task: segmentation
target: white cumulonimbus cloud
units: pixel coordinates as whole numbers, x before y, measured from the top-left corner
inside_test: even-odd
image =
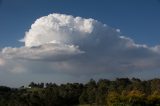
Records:
[[[27,72],[46,73],[44,72],[54,73],[65,74],[73,76],[75,75],[92,76],[104,75],[110,73],[117,73],[126,74],[130,74],[142,70],[155,70],[160,69],[160,50],[158,45],[154,47],[148,47],[147,45],[137,44],[130,38],[125,37],[121,34],[120,29],[116,29],[112,28],[105,24],[93,19],[87,19],[80,17],[76,17],[69,15],[62,14],[58,14],[54,13],[47,16],[42,17],[36,20],[32,25],[30,29],[26,32],[25,37],[21,40],[26,44],[22,47],[18,48],[6,47],[1,51],[0,56],[0,64],[5,70],[5,67],[11,67],[7,70],[13,70],[10,72],[21,72],[19,71],[14,71],[17,63],[15,62],[19,62],[18,66]],[[117,76],[121,74],[117,74]]]

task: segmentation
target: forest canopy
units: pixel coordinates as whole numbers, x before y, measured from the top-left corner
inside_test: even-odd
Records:
[[[0,106],[160,106],[160,79],[154,79],[145,81],[135,78],[130,79],[126,78],[118,78],[115,80],[101,79],[97,81],[96,81],[92,79],[86,83],[85,84],[79,83],[71,83],[61,84],[59,85],[55,83],[36,83],[32,82],[26,87],[23,86],[19,88],[12,88],[4,86],[0,86]]]

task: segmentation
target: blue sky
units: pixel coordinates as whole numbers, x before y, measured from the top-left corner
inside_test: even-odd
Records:
[[[148,79],[158,77],[160,77],[160,22],[160,0],[85,0],[0,0],[0,68],[0,85],[16,86],[15,87],[27,84],[32,81],[39,82],[49,82],[53,81],[58,83],[73,82],[83,82],[87,81],[91,78],[99,79],[100,78],[106,78],[113,79],[117,77],[136,77],[144,79]],[[24,38],[25,44],[18,41]],[[120,28],[120,32],[116,30]],[[103,24],[109,25],[107,27]],[[87,19],[92,18],[94,19]]]
[[[160,1],[158,0],[99,0],[101,1],[95,0],[1,0],[0,11],[0,37],[1,35],[0,43],[0,47],[9,46],[18,46],[23,45],[17,41],[24,36],[26,31],[30,28],[31,24],[39,17],[47,15],[51,13],[62,13],[69,14],[75,16],[79,16],[88,18],[89,17],[93,18],[102,22],[115,28],[119,28],[123,34],[132,38],[138,43],[143,43],[153,46],[151,45],[159,44],[160,34],[159,27],[160,29]]]

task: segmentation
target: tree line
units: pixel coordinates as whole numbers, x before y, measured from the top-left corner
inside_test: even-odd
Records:
[[[59,85],[55,83],[36,83],[32,82],[30,83],[28,88],[23,87],[23,86],[19,88],[12,88],[4,86],[0,86],[0,106],[160,106],[160,79],[154,79],[145,81],[135,78],[130,79],[126,78],[118,78],[115,80],[101,79],[97,81],[96,81],[92,79],[86,83],[85,84],[79,83],[71,83],[61,84]]]

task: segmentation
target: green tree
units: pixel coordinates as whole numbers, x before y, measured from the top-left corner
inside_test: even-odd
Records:
[[[92,79],[86,84],[87,89],[88,99],[89,104],[92,106],[96,101],[96,90],[97,92],[96,85],[96,81]]]
[[[96,103],[98,106],[102,106],[106,104],[106,96],[108,93],[108,92],[110,81],[105,79],[101,79],[97,82],[97,86],[96,99]]]
[[[110,91],[108,94],[106,99],[107,103],[108,106],[118,106],[120,103],[120,95],[115,91]]]
[[[145,94],[142,92],[137,90],[133,90],[129,92],[127,96],[128,103],[132,106],[144,106],[145,104]]]
[[[148,96],[148,101],[147,101],[149,105],[156,106],[160,106],[160,92],[158,91],[154,91],[156,92],[152,92],[154,93]]]

